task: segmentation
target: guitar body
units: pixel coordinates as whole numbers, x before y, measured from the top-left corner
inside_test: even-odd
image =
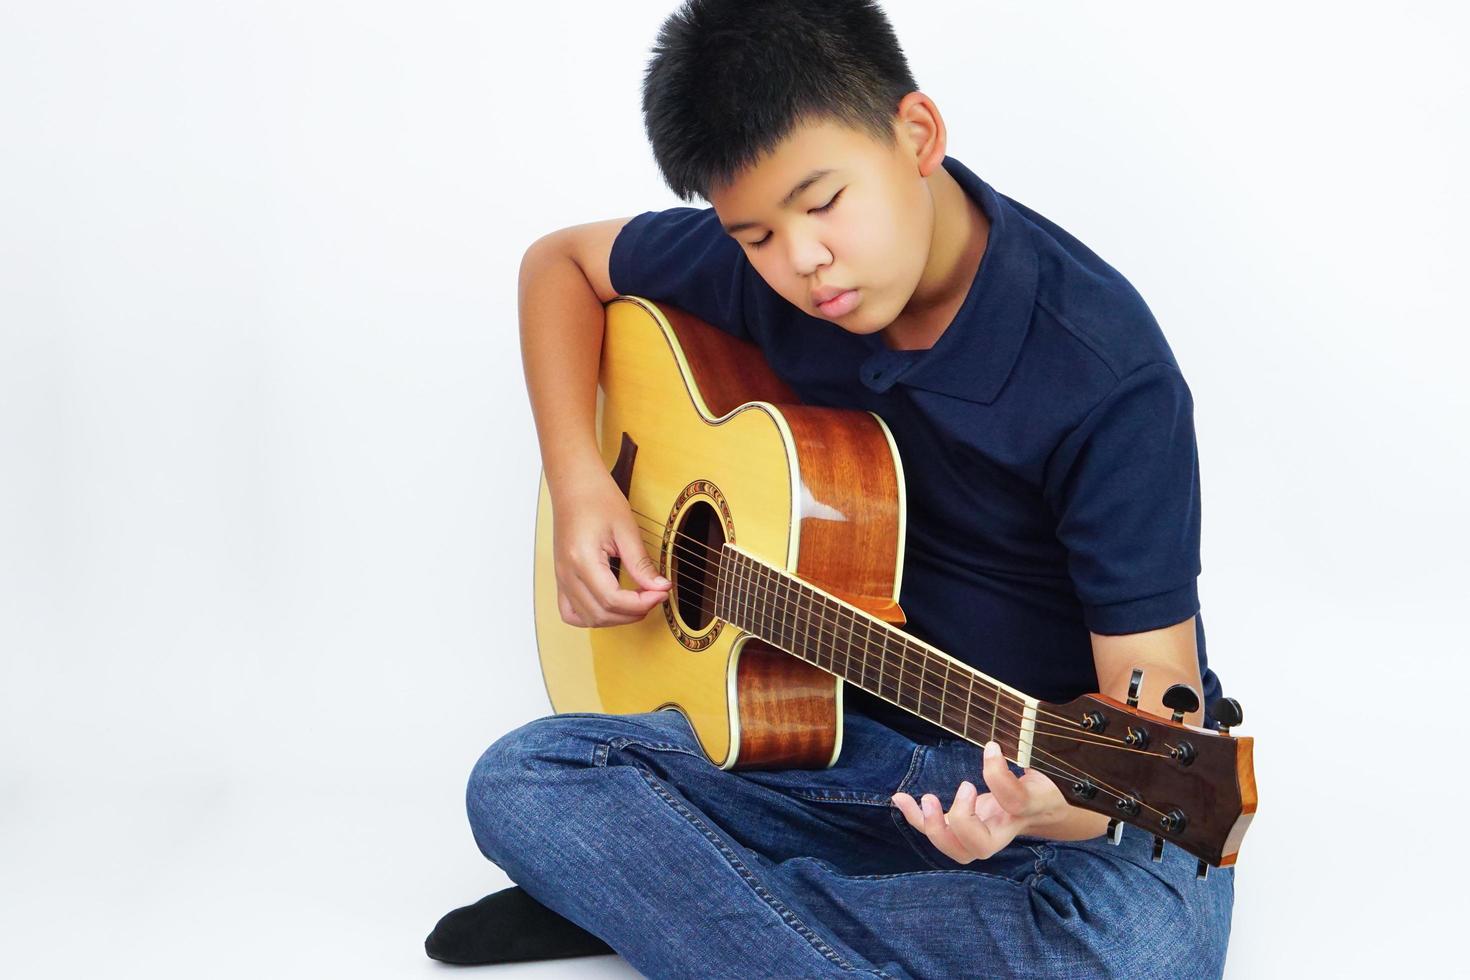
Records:
[[[888,623],[904,622],[897,602],[902,574],[904,510],[901,462],[887,427],[871,412],[802,405],[766,364],[758,349],[683,312],[624,295],[607,304],[596,425],[603,458],[629,499],[647,551],[673,583],[668,599],[637,623],[593,629],[570,626],[559,615],[554,567],[552,509],[543,472],[537,509],[534,578],[536,635],[543,675],[554,711],[624,714],[671,708],[686,715],[709,760],[723,768],[823,768],[835,762],[842,745],[842,679],[773,647],[712,614],[713,556],[726,541]],[[618,570],[623,588],[637,589],[626,569]]]

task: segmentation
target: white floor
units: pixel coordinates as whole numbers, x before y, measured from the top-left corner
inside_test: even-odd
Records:
[[[444,977],[452,975],[607,978],[639,976],[620,957],[606,956],[468,969],[437,964],[423,954],[423,939],[441,914],[508,883],[502,872],[481,857],[459,812],[421,798],[395,802],[373,787],[310,787],[282,796],[280,784],[244,785],[200,780],[121,787],[104,782],[100,792],[79,785],[9,786],[0,791],[0,972],[8,978],[143,978]]]

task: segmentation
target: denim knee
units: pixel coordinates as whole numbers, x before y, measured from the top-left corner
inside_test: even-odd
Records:
[[[465,798],[468,819],[477,844],[486,857],[505,867],[499,856],[501,832],[526,811],[527,794],[534,793],[543,782],[543,775],[551,768],[566,764],[567,725],[557,716],[545,716],[531,721],[502,735],[484,751],[474,765],[468,779]]]

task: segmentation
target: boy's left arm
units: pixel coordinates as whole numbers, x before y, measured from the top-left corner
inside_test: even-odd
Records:
[[[1034,767],[1018,778],[1011,772],[1000,752],[987,747],[982,765],[988,792],[981,796],[968,780],[961,784],[948,815],[942,811],[936,796],[927,793],[920,804],[904,792],[892,798],[912,826],[926,834],[940,851],[960,863],[990,857],[1020,834],[1062,840],[1080,840],[1102,835],[1109,817],[1070,805],[1055,782]],[[1195,617],[1173,625],[1144,632],[1119,635],[1090,634],[1100,693],[1124,701],[1134,667],[1145,672],[1138,704],[1139,709],[1168,719],[1173,713],[1161,703],[1163,694],[1172,684],[1186,684],[1202,696],[1196,644]],[[1186,723],[1203,725],[1203,709],[1185,716]]]

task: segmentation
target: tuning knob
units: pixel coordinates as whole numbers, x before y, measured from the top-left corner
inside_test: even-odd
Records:
[[[1163,695],[1162,703],[1173,711],[1172,721],[1179,724],[1185,715],[1197,711],[1200,704],[1199,697],[1190,686],[1182,684],[1176,684],[1170,686]]]
[[[1122,835],[1123,823],[1117,818],[1113,818],[1109,820],[1106,831],[1106,838],[1111,844],[1116,845],[1120,844]]]
[[[1153,840],[1152,860],[1155,862],[1162,862],[1163,858],[1165,839],[1159,835],[1154,835]]]
[[[1144,673],[1141,668],[1134,668],[1131,675],[1128,691],[1127,702],[1128,706],[1132,708],[1136,708],[1138,704],[1140,688]]]
[[[1211,712],[1215,722],[1215,727],[1223,734],[1228,734],[1229,729],[1237,726],[1243,722],[1243,710],[1240,704],[1236,699],[1225,697],[1218,701]]]

